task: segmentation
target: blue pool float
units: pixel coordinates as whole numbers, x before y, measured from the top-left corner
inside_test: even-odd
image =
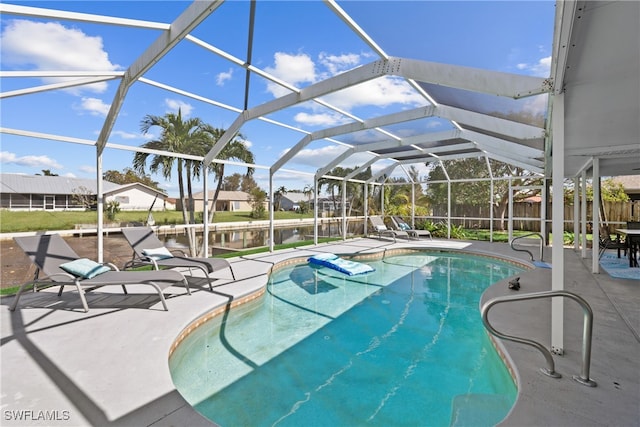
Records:
[[[367,264],[344,259],[334,254],[327,253],[325,254],[320,254],[314,255],[308,258],[308,262],[313,265],[321,266],[333,269],[350,276],[369,273],[375,271],[374,268]]]

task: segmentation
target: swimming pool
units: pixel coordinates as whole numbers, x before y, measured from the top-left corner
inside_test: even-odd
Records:
[[[326,268],[314,268],[305,263],[282,268],[272,274],[264,297],[219,316],[198,328],[179,344],[171,356],[170,367],[176,388],[196,410],[222,426],[321,425],[493,425],[505,417],[515,401],[516,388],[510,375],[494,349],[482,325],[478,308],[480,296],[489,285],[522,271],[519,266],[488,257],[448,252],[418,252],[392,256],[369,263],[377,270],[366,275],[350,277]]]

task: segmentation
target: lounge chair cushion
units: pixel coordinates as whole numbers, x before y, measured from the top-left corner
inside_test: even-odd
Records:
[[[400,230],[406,231],[411,230],[411,228],[408,224],[404,223],[398,223],[398,226]]]
[[[75,276],[80,277],[87,279],[93,278],[101,274],[111,270],[109,267],[105,266],[94,261],[86,258],[81,258],[76,260],[59,265],[64,270],[69,273]]]
[[[142,251],[144,255],[150,258],[157,260],[172,258],[173,256],[169,250],[164,247],[158,247],[160,248],[149,249],[145,249]]]

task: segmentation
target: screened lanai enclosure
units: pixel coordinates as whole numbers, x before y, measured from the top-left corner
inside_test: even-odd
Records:
[[[116,14],[110,2],[3,2],[0,6],[2,22],[2,150],[26,143],[35,157],[47,150],[73,148],[74,153],[94,156],[98,195],[98,237],[102,241],[102,173],[116,158],[138,154],[177,159],[190,167],[204,191],[204,218],[209,218],[209,191],[215,184],[208,171],[210,167],[251,168],[268,182],[267,200],[273,201],[281,178],[295,176],[309,188],[331,190],[336,208],[331,214],[343,236],[347,238],[348,221],[360,221],[366,235],[367,215],[399,214],[410,220],[444,224],[448,238],[454,225],[513,228],[515,194],[538,195],[540,208],[527,221],[536,223],[535,230],[562,236],[565,226],[563,190],[566,182],[573,186],[576,245],[586,258],[586,232],[588,224],[597,242],[599,230],[598,209],[594,209],[587,224],[585,184],[600,177],[638,174],[640,163],[640,2],[624,1],[490,2],[457,2],[458,12],[445,16],[440,2],[343,2],[330,0],[306,2],[241,1],[119,2]],[[223,130],[205,152],[182,146],[153,148],[123,132],[132,112],[147,104],[147,114],[163,115],[150,106],[171,98],[183,113],[196,104],[198,115]],[[483,43],[472,48],[490,57],[493,44],[482,36],[489,33],[496,39],[514,38],[535,28],[545,28],[549,51],[544,72],[492,69],[461,57],[456,63],[441,62],[438,48],[453,52],[464,44]],[[242,135],[256,153],[267,153],[276,140],[285,147],[268,163],[248,163],[223,153]],[[469,24],[456,18],[476,7],[489,8],[496,20],[461,42],[454,36]],[[553,288],[563,288],[562,240],[553,244]],[[59,52],[37,52],[43,34],[50,39],[64,35],[67,48]],[[98,45],[105,54],[89,66],[78,60],[85,52],[79,40]],[[54,104],[54,94],[76,94],[89,88],[94,95],[78,97],[72,109]],[[312,191],[315,239],[323,220],[317,191]],[[506,20],[506,11],[516,3],[526,3],[531,15]],[[319,50],[317,69],[303,51],[309,45]],[[280,47],[292,39],[299,42],[298,52]],[[204,221],[203,246],[208,250],[209,221]],[[96,113],[77,114],[77,108],[95,106]],[[274,235],[273,202],[270,206],[270,236]],[[36,65],[28,59],[30,54],[47,58]],[[474,205],[460,202],[473,193]],[[598,186],[594,186],[594,200],[598,200]],[[599,267],[594,253],[594,272]]]

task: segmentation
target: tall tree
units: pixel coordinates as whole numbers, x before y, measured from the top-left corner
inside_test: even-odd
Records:
[[[152,127],[159,127],[162,131],[159,137],[143,144],[143,148],[180,154],[198,154],[202,151],[201,147],[206,146],[210,138],[202,121],[197,118],[183,120],[180,108],[177,114],[168,113],[164,116],[146,115],[141,122],[141,132],[146,135]],[[195,223],[192,183],[195,174],[199,169],[193,161],[171,156],[160,155],[143,152],[136,152],[134,156],[133,167],[136,172],[144,175],[147,162],[150,158],[149,170],[153,173],[161,173],[166,180],[171,179],[174,166],[176,167],[183,218],[185,224]],[[188,232],[190,251],[192,255],[197,255],[197,243],[194,232]],[[187,184],[188,198],[185,198],[185,181]]]
[[[479,206],[489,204],[490,181],[486,180],[460,183],[452,183],[452,202],[457,205]],[[486,178],[490,177],[485,159],[467,158],[466,159],[448,160],[443,162],[448,175],[451,179],[470,178]],[[490,160],[489,162],[494,178],[501,178],[513,177],[512,186],[542,185],[542,178],[531,178],[529,171],[501,162]],[[494,193],[492,201],[495,218],[499,218],[498,227],[504,231],[509,197],[509,184],[507,179],[494,179]],[[434,206],[445,203],[447,199],[447,184],[433,184],[428,186],[427,195]],[[428,172],[428,181],[439,181],[447,179],[444,171],[439,164]],[[514,192],[514,200],[520,200],[540,193],[536,190],[519,190]]]
[[[238,133],[220,152],[216,158],[222,160],[234,160],[243,162],[252,165],[255,161],[253,153],[249,150],[243,135]],[[210,169],[214,174],[217,181],[217,185],[214,194],[210,211],[209,222],[212,222],[215,214],[215,206],[222,186],[225,168],[225,163],[213,163],[210,165]],[[205,130],[207,135],[206,144],[201,147],[203,150],[203,155],[207,153],[224,134],[226,130],[213,127],[209,125],[204,125],[203,129]],[[254,167],[248,167],[245,176],[252,176],[254,171]]]
[[[161,134],[159,138],[143,144],[143,148],[199,156],[205,156],[224,133],[225,130],[212,127],[198,118],[183,119],[180,108],[177,114],[169,113],[164,116],[147,115],[141,122],[141,131],[145,134],[153,127],[161,127]],[[165,179],[170,179],[175,165],[178,177],[178,184],[184,223],[189,224],[195,223],[195,212],[192,182],[201,178],[203,162],[171,156],[157,155],[141,152],[137,152],[134,156],[134,170],[144,175],[147,161],[151,156],[149,169],[153,173],[161,173]],[[254,156],[243,141],[239,139],[242,135],[238,135],[222,149],[217,158],[224,160],[238,160],[249,164],[254,163]],[[212,163],[208,169],[215,174],[217,185],[212,202],[211,215],[208,222],[213,222],[214,208],[223,182],[224,172],[224,163]],[[190,251],[191,255],[200,255],[199,248],[194,229],[189,228],[187,234],[189,238]],[[254,168],[249,167],[246,175],[251,175]],[[185,182],[187,195],[185,196]]]
[[[349,209],[346,215],[350,216],[353,209],[362,209],[363,184],[358,182],[348,181],[346,184],[346,198]],[[336,213],[338,200],[342,200],[343,186],[343,181],[334,179],[324,178],[318,179],[318,191],[320,192],[325,186],[331,195],[334,212],[334,216]],[[351,168],[335,167],[328,175],[339,177],[344,177],[350,174],[360,167],[358,166]],[[371,168],[367,169],[357,174],[352,178],[355,180],[365,180],[371,177]]]
[[[241,185],[242,179],[242,175],[238,173],[233,173],[235,174],[229,175],[224,177],[223,184],[223,189],[226,191],[239,191]]]
[[[285,186],[280,186],[274,193],[274,210],[279,211],[281,207],[281,204],[283,196],[287,194],[287,190]]]
[[[240,191],[246,192],[247,193],[251,193],[255,188],[259,188],[258,184],[255,180],[252,175],[245,175],[242,177],[242,181],[240,187]]]
[[[122,172],[115,170],[108,170],[103,173],[103,179],[113,183],[123,185],[123,184],[140,183],[160,191],[165,192],[159,186],[158,182],[153,180],[150,175],[137,172],[131,168],[127,167]]]

